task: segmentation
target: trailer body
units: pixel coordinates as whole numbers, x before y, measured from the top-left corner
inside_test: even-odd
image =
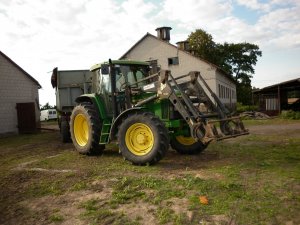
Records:
[[[51,78],[51,82],[56,94],[56,104],[58,115],[58,123],[61,133],[63,142],[67,142],[70,141],[69,122],[72,111],[76,103],[75,101],[77,97],[82,96],[80,95],[91,93],[92,89],[92,73],[88,70],[58,70],[58,68],[54,68]]]

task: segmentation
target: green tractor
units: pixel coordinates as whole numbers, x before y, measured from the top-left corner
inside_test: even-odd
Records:
[[[99,154],[105,149],[105,145],[113,142],[117,142],[121,153],[125,159],[137,165],[154,164],[164,157],[170,145],[178,152],[184,154],[194,154],[202,152],[211,141],[248,134],[239,117],[231,117],[224,106],[212,91],[198,72],[194,71],[175,79],[169,71],[162,70],[154,74],[150,73],[151,69],[148,62],[124,60],[109,60],[109,62],[94,65],[91,69],[92,73],[92,94],[85,94],[78,97],[70,119],[70,131],[73,144],[78,152],[84,154]],[[200,110],[201,106],[205,107],[205,112]]]

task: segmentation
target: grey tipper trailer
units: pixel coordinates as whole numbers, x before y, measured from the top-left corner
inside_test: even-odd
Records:
[[[69,122],[71,113],[73,109],[76,104],[75,99],[79,96],[83,94],[91,93],[92,85],[91,80],[92,82],[92,73],[88,70],[61,70],[61,71],[54,67],[51,79],[51,83],[53,87],[56,91],[56,105],[58,113],[58,123],[63,143],[64,142],[69,142],[70,140]]]

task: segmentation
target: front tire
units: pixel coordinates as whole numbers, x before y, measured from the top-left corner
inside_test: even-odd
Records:
[[[119,129],[118,136],[118,140],[119,146],[121,153],[125,159],[137,165],[154,164],[161,160],[165,155],[168,149],[169,145],[169,140],[168,131],[162,121],[151,113],[144,112],[142,113],[134,114],[125,119]]]
[[[98,111],[94,107],[94,106],[88,103],[82,103],[78,105],[73,109],[70,121],[70,128],[71,138],[74,145],[77,151],[82,154],[97,154],[102,153],[105,146],[103,145],[99,145],[100,135],[102,125],[101,122]]]
[[[208,145],[204,145],[202,142],[194,140],[194,138],[190,137],[181,136],[177,136],[171,139],[171,147],[179,153],[182,154],[190,154],[190,155],[194,154],[198,154],[202,152],[207,146]]]

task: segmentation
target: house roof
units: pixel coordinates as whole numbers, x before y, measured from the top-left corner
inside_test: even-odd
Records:
[[[278,86],[281,89],[300,88],[300,77],[298,78],[286,81],[272,85],[259,89],[253,90],[253,93],[258,93],[271,92],[278,91]]]
[[[2,52],[0,50],[0,55],[1,55],[5,58],[19,70],[37,85],[40,90],[41,86],[37,80],[36,80],[29,74],[17,64],[15,62]]]
[[[123,54],[120,58],[121,59],[126,58],[124,57],[128,54],[137,46],[145,39],[147,38],[145,37],[150,37],[154,38],[159,41],[172,47],[177,49],[177,50],[189,55],[201,61],[203,61],[215,68],[216,68],[216,70],[224,75],[233,82],[236,83],[232,76],[227,73],[222,69],[216,65],[206,60],[201,58],[194,55],[189,52],[179,49],[178,48],[178,47],[168,42],[164,41],[149,33],[146,33],[143,37],[132,46],[127,52]]]

